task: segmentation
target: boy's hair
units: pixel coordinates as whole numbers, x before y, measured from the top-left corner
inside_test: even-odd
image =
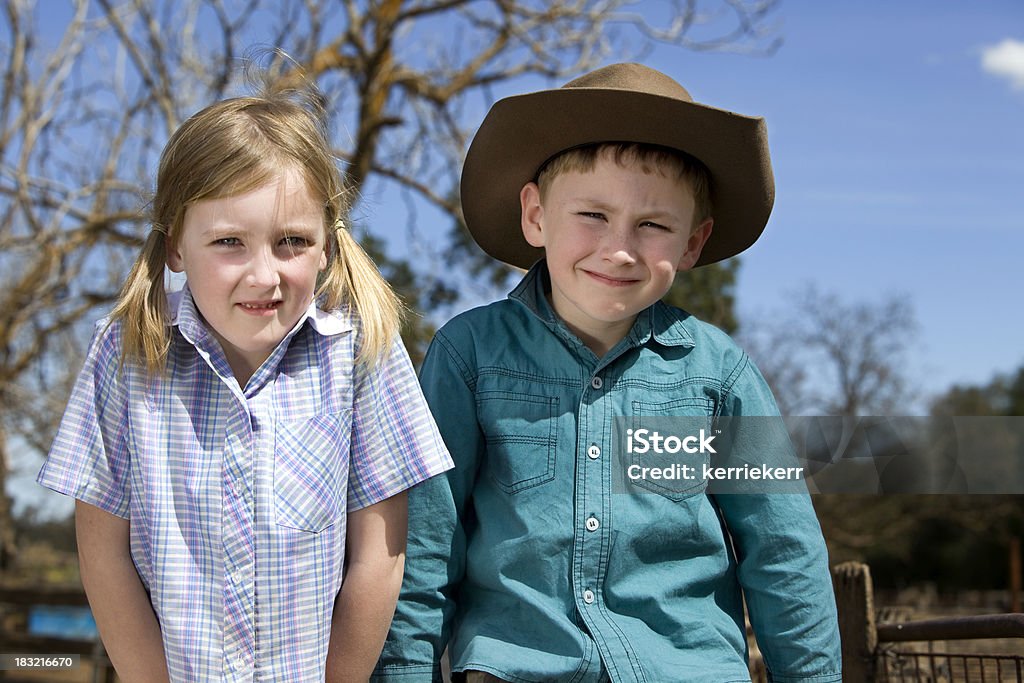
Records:
[[[704,164],[697,159],[679,150],[650,144],[630,142],[605,142],[581,146],[566,150],[551,158],[541,166],[536,179],[542,200],[553,180],[563,173],[570,172],[586,173],[593,171],[599,156],[607,151],[618,166],[635,166],[648,175],[656,173],[686,181],[692,191],[695,204],[691,231],[712,214],[710,195],[710,173]]]
[[[301,91],[279,91],[256,97],[242,97],[217,102],[188,118],[171,137],[161,155],[151,219],[151,230],[130,272],[110,319],[123,321],[122,361],[141,360],[153,375],[164,369],[171,336],[163,278],[168,248],[179,241],[187,207],[197,201],[234,196],[259,188],[290,167],[299,170],[313,199],[323,203],[327,267],[318,277],[317,303],[327,311],[348,305],[360,322],[361,342],[356,362],[371,364],[383,356],[398,332],[403,310],[398,298],[343,223],[348,204],[342,178],[331,151],[320,93],[310,84]]]

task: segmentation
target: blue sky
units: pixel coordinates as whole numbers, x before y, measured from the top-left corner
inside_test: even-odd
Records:
[[[694,52],[658,47],[643,61],[682,82],[697,101],[767,119],[777,189],[774,213],[763,238],[744,254],[736,296],[741,320],[751,324],[786,311],[793,292],[810,283],[849,302],[880,302],[893,295],[907,299],[916,314],[920,332],[911,342],[907,373],[920,398],[906,413],[924,411],[927,400],[955,383],[980,384],[1024,365],[1024,317],[1020,301],[1024,282],[1024,106],[1024,3],[1014,0],[967,3],[951,0],[885,2],[825,2],[785,0],[772,16],[784,45],[772,56]],[[361,218],[377,226],[402,225],[399,199],[366,187]],[[417,217],[420,228],[428,235],[448,229],[449,221],[426,210]],[[397,252],[416,254],[415,239]],[[652,13],[660,3],[643,2],[638,6]]]
[[[861,2],[785,0],[773,16],[785,44],[772,56],[697,53],[659,47],[644,61],[678,79],[698,101],[767,119],[777,186],[776,210],[762,239],[744,254],[736,298],[742,321],[754,321],[787,309],[788,294],[810,282],[849,301],[876,301],[893,294],[909,299],[920,324],[908,371],[923,397],[943,391],[954,382],[978,384],[1024,365],[1024,317],[1020,300],[1024,290],[1024,6],[1021,0]],[[361,218],[376,225],[404,225],[402,197],[368,189]],[[448,230],[449,220],[421,208],[420,222],[428,235]]]
[[[905,296],[914,307],[921,327],[908,372],[924,393],[940,391],[955,382],[980,383],[1024,364],[1024,270],[1020,261],[1024,253],[1024,3],[1017,1],[964,3],[941,0],[936,2],[850,3],[786,0],[776,15],[785,43],[773,57],[655,52],[648,63],[676,77],[699,101],[767,118],[778,196],[769,228],[743,259],[737,298],[742,316],[752,319],[786,307],[787,294],[809,281],[848,300],[878,301],[889,295]]]

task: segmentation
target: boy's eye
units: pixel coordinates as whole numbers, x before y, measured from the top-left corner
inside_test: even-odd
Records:
[[[598,212],[592,212],[582,211],[577,213],[580,216],[597,220],[604,220],[606,216],[602,213]]]
[[[672,229],[667,226],[650,221],[645,221],[641,223],[641,227],[649,227],[660,230],[666,231],[670,231]]]

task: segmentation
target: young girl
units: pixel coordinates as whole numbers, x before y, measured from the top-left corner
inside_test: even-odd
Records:
[[[275,681],[366,680],[380,652],[401,584],[406,534],[405,489],[452,466],[398,335],[400,304],[343,224],[344,192],[315,99],[281,93],[219,102],[195,114],[175,132],[161,156],[150,232],[109,321],[100,324],[38,482],[74,498],[82,579],[108,654],[123,681],[271,680]],[[165,265],[187,277],[184,290],[168,297],[163,286]]]

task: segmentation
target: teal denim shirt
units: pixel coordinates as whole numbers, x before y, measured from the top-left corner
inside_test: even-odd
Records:
[[[809,497],[805,494],[752,494],[713,496],[701,491],[676,492],[655,486],[650,493],[629,495],[612,491],[611,441],[614,418],[630,415],[778,415],[772,394],[750,359],[721,331],[660,302],[641,312],[627,337],[600,360],[559,321],[546,301],[547,270],[540,261],[506,300],[463,313],[436,334],[420,372],[423,389],[456,467],[417,486],[409,492],[409,531],[406,572],[396,614],[373,680],[439,681],[439,657],[447,644],[453,671],[482,670],[509,681],[748,681],[743,598],[773,681],[841,681],[840,642],[826,549]]]

